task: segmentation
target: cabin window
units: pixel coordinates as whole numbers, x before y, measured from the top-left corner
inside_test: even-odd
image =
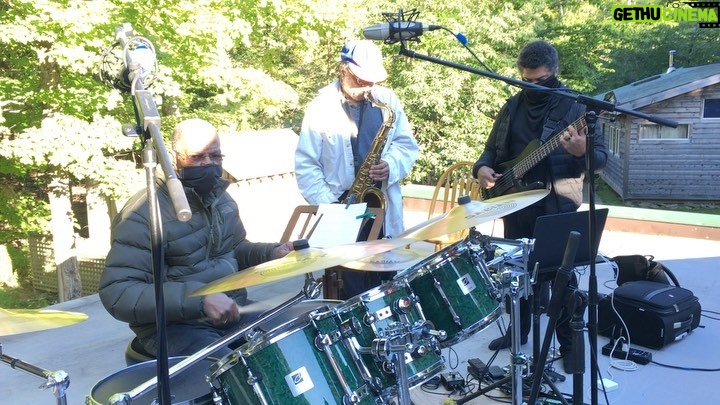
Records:
[[[620,156],[620,150],[621,140],[624,134],[624,132],[621,127],[615,124],[608,124],[602,123],[602,132],[607,142],[608,146],[608,150],[615,156]]]
[[[703,107],[703,118],[720,118],[720,97],[715,99],[705,99]]]
[[[689,124],[680,124],[675,128],[654,124],[645,124],[640,126],[639,137],[640,140],[687,140],[689,132]]]

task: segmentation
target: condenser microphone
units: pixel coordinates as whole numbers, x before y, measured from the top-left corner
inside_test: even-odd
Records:
[[[153,44],[147,38],[133,35],[132,26],[127,22],[115,28],[115,44],[103,50],[100,72],[100,77],[103,82],[121,91],[131,91],[133,75],[137,75],[139,80],[143,83],[144,87],[149,87],[155,79],[158,69],[158,62]]]
[[[363,32],[365,38],[371,40],[382,40],[388,42],[396,42],[402,40],[412,39],[421,35],[425,32],[439,29],[443,27],[436,25],[425,25],[419,22],[397,21],[390,21],[392,22],[376,24],[365,28]]]

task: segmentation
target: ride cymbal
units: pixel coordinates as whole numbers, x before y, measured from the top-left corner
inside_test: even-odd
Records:
[[[6,309],[0,308],[0,336],[5,336],[38,331],[50,329],[72,325],[86,320],[89,316],[81,313],[43,309]]]
[[[294,251],[282,258],[270,261],[254,266],[218,280],[196,290],[189,295],[198,296],[206,295],[259,285],[265,283],[284,279],[339,265],[407,245],[416,241],[409,238],[393,238],[391,239],[382,239],[324,248],[308,248]]]
[[[549,190],[542,189],[522,192],[506,195],[482,201],[471,201],[465,204],[456,206],[446,213],[410,228],[397,236],[399,238],[406,238],[426,240],[461,231],[488,221],[494,220],[517,211],[539,201],[549,194]]]
[[[382,272],[387,271],[398,271],[406,269],[426,258],[429,254],[426,252],[407,249],[396,249],[371,256],[354,261],[342,264],[342,266],[353,270],[374,271]]]

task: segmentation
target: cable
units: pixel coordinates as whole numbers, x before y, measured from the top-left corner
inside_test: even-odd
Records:
[[[705,368],[685,367],[666,364],[652,360],[649,362],[663,367],[664,367],[681,370],[692,371],[714,372],[716,372],[720,371],[720,368],[715,368],[713,369]]]
[[[614,368],[624,371],[635,371],[638,369],[638,365],[633,361],[628,359],[629,354],[629,350],[626,350],[626,357],[623,361],[622,359],[618,360],[611,356],[610,357],[610,366],[608,369],[608,374],[612,380],[613,377],[609,369]],[[624,336],[620,336],[615,342],[610,353],[614,353],[616,348],[619,343],[625,340]],[[622,345],[620,347],[622,350]]]

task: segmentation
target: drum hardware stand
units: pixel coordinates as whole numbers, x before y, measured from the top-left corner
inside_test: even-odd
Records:
[[[419,321],[412,325],[405,323],[397,323],[383,332],[384,337],[374,339],[370,348],[360,347],[359,352],[363,354],[371,354],[375,361],[389,362],[395,372],[398,383],[398,405],[411,405],[409,390],[408,375],[405,356],[420,357],[428,353],[428,347],[424,344],[414,344],[421,337],[432,336],[431,345],[436,345],[435,336],[443,336],[446,332],[432,330],[429,321]]]
[[[520,337],[519,313],[520,309],[519,298],[527,298],[527,294],[532,291],[531,285],[536,275],[535,273],[532,278],[528,278],[528,273],[521,268],[521,271],[515,270],[504,270],[500,275],[500,281],[504,297],[508,299],[511,303],[510,308],[510,322],[512,329],[510,333],[511,339],[511,362],[512,366],[510,375],[490,385],[456,401],[456,404],[463,404],[494,389],[503,385],[510,381],[512,389],[511,392],[513,405],[522,405],[523,370],[528,365],[528,359],[526,355],[520,351],[521,342]]]
[[[66,405],[66,391],[70,382],[68,374],[64,371],[60,370],[56,371],[49,371],[22,361],[16,358],[11,357],[2,353],[2,346],[0,343],[0,356],[3,362],[7,363],[13,369],[17,368],[42,378],[46,378],[47,382],[39,386],[40,389],[51,389],[55,395],[57,405]]]
[[[307,299],[314,299],[319,295],[322,288],[322,284],[317,282],[311,275],[306,278],[304,287],[296,296],[288,300],[277,307],[263,314],[254,321],[233,332],[226,335],[212,344],[202,349],[198,352],[184,359],[173,366],[169,369],[168,376],[171,377],[183,371],[239,337],[254,329],[263,323],[273,318],[290,307],[298,303]],[[110,405],[126,405],[131,404],[134,399],[148,392],[158,384],[157,378],[152,378],[129,392],[123,393],[117,393],[110,397],[109,402]]]
[[[543,364],[548,352],[556,324],[562,308],[562,304],[565,298],[568,287],[568,283],[572,277],[575,258],[580,237],[580,233],[573,231],[569,234],[562,263],[557,272],[553,287],[552,295],[548,307],[547,313],[549,320],[547,325],[539,359],[537,364]],[[546,377],[542,366],[533,375],[533,382],[531,392],[528,401],[529,404],[535,404],[539,394],[541,378]],[[557,397],[563,404],[568,405],[568,403],[558,389],[549,379],[545,378],[546,382],[553,390]],[[582,392],[580,392],[580,401],[582,401]],[[584,357],[584,349],[582,354]]]

